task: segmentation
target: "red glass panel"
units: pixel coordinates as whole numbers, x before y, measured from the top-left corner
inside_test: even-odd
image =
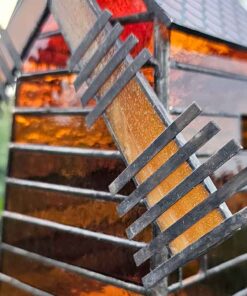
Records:
[[[64,39],[61,35],[57,35],[49,38],[41,39],[36,40],[31,49],[24,63],[23,68],[23,72],[33,72],[65,68],[69,57],[70,53],[69,49]]]
[[[98,3],[102,9],[106,9],[110,10],[113,14],[114,17],[120,17],[132,14],[146,12],[147,10],[146,6],[143,0],[97,0]]]

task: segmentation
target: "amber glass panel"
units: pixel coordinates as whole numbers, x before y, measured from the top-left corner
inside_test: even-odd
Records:
[[[14,131],[14,141],[21,143],[26,143],[43,144],[61,146],[82,147],[108,149],[115,149],[115,146],[111,137],[104,123],[103,119],[99,119],[91,129],[88,129],[85,123],[85,118],[81,116],[23,116],[19,115],[15,116]]]
[[[175,30],[172,30],[170,40],[171,40],[170,53],[170,58],[183,63],[184,63],[202,66],[209,68],[221,70],[238,74],[247,74],[247,50],[238,50],[225,44],[207,39],[202,37],[196,36],[179,31]]]
[[[208,75],[171,69],[170,73],[169,92],[170,92],[169,103],[169,108],[177,108],[181,110],[185,109],[188,105],[194,101],[196,101],[203,110],[205,112],[214,112],[212,113],[222,112],[239,115],[239,114],[247,112],[246,97],[247,99],[247,83],[243,81],[235,80]]]
[[[138,250],[131,248],[125,247],[95,239],[72,234],[64,231],[57,231],[50,228],[42,227],[13,220],[5,219],[4,241],[10,244],[42,255],[51,258],[101,273],[124,280],[136,283],[141,283],[141,279],[149,270],[148,263],[140,268],[137,268],[133,260],[133,253]]]
[[[82,276],[74,273],[67,272],[63,270],[45,265],[36,261],[9,253],[10,252],[4,252],[3,257],[3,266],[6,273],[28,284],[57,296],[89,296],[136,296],[141,295],[131,292],[94,280]],[[1,294],[7,296],[12,296],[12,294]],[[24,296],[23,294],[17,294],[14,296]]]
[[[14,287],[10,285],[4,283],[0,283],[0,295],[4,295],[17,296],[32,296],[32,294],[30,294]]]
[[[46,219],[60,223],[95,231],[126,238],[125,229],[139,217],[144,211],[144,207],[137,207],[132,213],[125,216],[126,217],[119,218],[116,211],[117,203],[110,201],[106,201],[89,198],[86,196],[76,196],[63,193],[51,192],[42,190],[23,188],[21,187],[9,186],[7,192],[7,210],[39,218]],[[146,231],[139,235],[136,239],[140,241],[150,241],[152,237],[151,228],[148,228]]]
[[[87,188],[104,191],[108,191],[108,185],[126,168],[121,160],[101,158],[77,156],[41,153],[32,153],[28,152],[14,151],[12,154],[10,170],[10,176],[15,178],[28,179],[56,184],[60,184],[83,188]]]
[[[64,108],[69,107],[79,107],[81,106],[79,98],[76,96],[73,84],[76,75],[70,74],[65,75],[48,75],[40,77],[34,77],[30,79],[25,79],[19,80],[17,88],[16,98],[16,105],[20,107],[32,107],[30,108],[38,107],[60,107]]]
[[[39,39],[35,41],[23,65],[23,72],[33,72],[50,70],[59,69],[65,68],[70,54],[69,48],[65,42],[64,38],[60,35],[54,36],[49,38],[43,39]]]

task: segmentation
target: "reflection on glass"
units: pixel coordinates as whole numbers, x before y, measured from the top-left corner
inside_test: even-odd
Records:
[[[183,110],[195,100],[204,112],[211,112],[213,113],[222,112],[236,115],[247,112],[247,107],[246,103],[247,95],[247,83],[243,81],[235,80],[197,73],[188,72],[180,70],[170,69],[170,75],[169,90],[170,94],[169,101],[169,106],[171,109],[176,108]]]

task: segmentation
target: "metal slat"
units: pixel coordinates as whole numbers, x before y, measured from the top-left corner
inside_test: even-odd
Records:
[[[120,280],[92,271],[79,267],[72,265],[59,261],[31,252],[12,246],[5,243],[1,243],[0,248],[3,250],[38,262],[45,265],[53,267],[59,268],[66,271],[75,273],[98,281],[131,291],[145,295],[147,294],[147,290],[141,286],[140,286]]]
[[[0,273],[0,282],[5,283],[18,289],[32,294],[32,295],[39,296],[53,296],[53,294],[48,293],[40,290],[40,289],[35,288],[20,281],[12,277],[2,273]]]
[[[81,86],[89,77],[89,76],[94,70],[100,62],[117,40],[123,30],[123,28],[120,24],[116,24],[113,28],[107,35],[105,39],[102,44],[99,44],[99,47],[88,62],[82,69],[74,83],[75,90],[78,91]]]
[[[109,189],[112,194],[116,194],[118,192],[138,173],[147,163],[153,159],[155,155],[159,152],[173,139],[193,120],[201,113],[201,109],[199,108],[197,104],[194,103],[186,109],[173,123],[165,129],[165,131],[153,141],[151,145],[140,154],[117,178],[109,185]]]
[[[236,154],[240,151],[241,147],[232,140],[231,140],[213,156],[194,171],[178,185],[152,207],[149,209],[131,225],[127,229],[126,231],[128,238],[133,238],[144,229],[151,223],[170,208],[174,204],[199,184],[206,178],[212,174],[217,169],[221,166]]]
[[[98,158],[117,159],[122,159],[121,155],[119,151],[104,150],[94,149],[76,148],[74,147],[54,146],[47,145],[27,144],[26,144],[11,143],[10,142],[9,149],[13,150],[22,151],[27,151],[41,153],[61,154],[70,155],[74,155],[93,158]]]
[[[121,204],[118,205],[117,209],[120,216],[122,216],[125,214],[141,201],[141,200],[167,177],[180,165],[186,161],[192,155],[203,145],[208,141],[216,134],[219,132],[219,129],[214,123],[210,122],[202,129],[189,141],[182,147],[172,156],[152,175],[144,182],[134,191],[130,194],[128,198],[124,200]]]
[[[134,256],[135,261],[138,266],[150,258],[154,253],[159,251],[165,245],[177,237],[192,226],[199,220],[209,213],[217,207],[223,202],[244,186],[247,182],[247,169],[245,169],[235,176],[214,193],[212,194],[205,200],[199,204],[177,221],[173,224],[166,230],[160,234],[145,248],[136,253]]]
[[[48,115],[46,116],[53,115],[82,115],[84,116],[89,114],[92,109],[84,108],[86,109],[70,108],[65,109],[61,108],[53,108],[55,107],[49,108],[33,108],[15,107],[17,108],[13,108],[12,113],[16,115],[31,115],[29,116],[36,115]]]
[[[136,45],[138,41],[136,37],[134,35],[130,35],[128,38],[121,46],[116,52],[104,68],[95,78],[90,84],[90,85],[83,95],[81,101],[81,102],[83,106],[87,104],[89,100],[95,96],[98,91],[103,85],[114,71],[126,57],[129,53],[132,48]]]
[[[91,231],[89,230],[54,222],[44,219],[37,218],[17,213],[14,212],[4,211],[1,217],[28,223],[34,225],[45,227],[49,228],[54,229],[68,233],[83,236],[81,237],[91,238],[109,243],[125,247],[134,248],[142,248],[146,246],[146,243],[130,240],[110,235],[102,233]]]
[[[106,10],[102,12],[102,13],[97,20],[93,27],[89,31],[78,47],[73,54],[69,61],[69,68],[73,70],[78,63],[79,63],[81,59],[92,44],[111,18],[111,13]]]
[[[114,196],[108,192],[92,190],[90,189],[85,189],[74,187],[54,184],[35,181],[26,180],[8,177],[7,179],[6,177],[6,184],[11,185],[37,189],[64,193],[81,197],[87,197],[93,199],[108,201],[119,202],[123,201],[126,197],[127,196],[120,195],[116,195]]]
[[[222,242],[231,236],[237,231],[247,226],[247,208],[245,208],[231,217],[227,219],[222,223],[210,232],[188,247],[181,252],[177,254],[172,257],[167,261],[161,264],[142,279],[144,286],[149,289],[150,288],[179,267],[194,259],[196,257],[200,256],[204,254],[211,248]]]
[[[7,81],[8,82],[12,82],[13,79],[12,74],[9,68],[8,67],[6,62],[4,58],[1,54],[1,51],[0,54],[0,67]]]
[[[90,127],[105,110],[112,102],[113,100],[126,85],[136,74],[146,62],[150,59],[151,55],[149,51],[147,49],[143,49],[134,60],[125,70],[115,82],[114,84],[99,101],[93,111],[89,113],[89,114],[86,118],[87,125]]]

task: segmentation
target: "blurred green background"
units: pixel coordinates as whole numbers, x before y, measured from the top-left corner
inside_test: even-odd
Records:
[[[11,105],[1,104],[0,109],[1,107],[0,116],[0,210],[2,209],[3,205],[3,200],[5,187],[4,182],[5,184],[5,176],[7,163],[7,159],[8,155],[7,151],[9,139],[10,130],[11,116],[10,117],[11,111],[10,113]]]

